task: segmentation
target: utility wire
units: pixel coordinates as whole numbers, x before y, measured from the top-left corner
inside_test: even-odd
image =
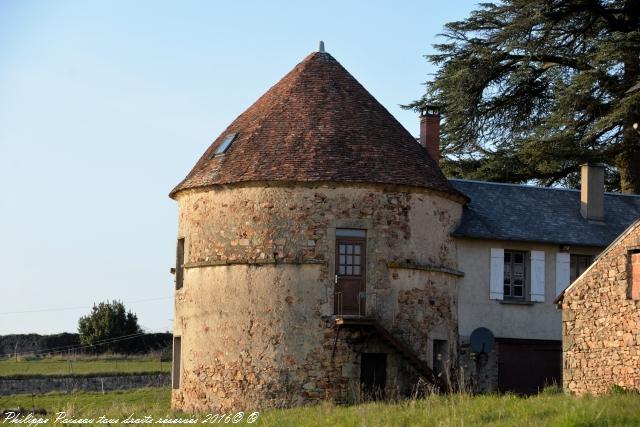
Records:
[[[88,348],[94,347],[106,344],[110,344],[116,342],[128,340],[137,338],[147,334],[147,332],[143,332],[139,333],[127,335],[117,337],[100,340],[95,343],[91,345],[76,345],[63,347],[59,347],[52,349],[48,350],[28,351],[17,353],[7,357],[9,358],[24,355],[52,354],[64,353],[73,350]]]
[[[51,354],[68,352],[69,350],[73,350],[97,346],[123,340],[131,339],[136,338],[145,334],[144,331],[140,333],[125,335],[119,337],[109,338],[101,340],[96,341],[93,345],[79,344],[61,347],[54,348],[53,351],[45,350],[26,351],[24,352],[14,353],[14,355],[23,355],[27,354],[32,355],[38,355],[38,353],[44,353]]]
[[[44,354],[50,355],[55,354],[64,353],[69,351],[98,346],[105,344],[137,338],[147,334],[166,333],[167,327],[164,332],[156,331],[144,332],[101,340],[96,341],[93,345],[75,345],[54,347],[44,350],[35,350],[16,353],[9,355],[0,355],[0,361],[3,357],[12,358],[16,356],[27,355],[38,356]],[[39,361],[39,363],[57,363],[57,361]]]
[[[87,309],[87,305],[81,306],[61,308],[42,309],[28,310],[20,311],[0,312],[0,315],[20,314],[33,313],[45,312],[74,310]],[[154,298],[150,298],[137,300],[123,301],[123,304],[146,302],[152,301],[172,299],[174,297],[156,297]]]

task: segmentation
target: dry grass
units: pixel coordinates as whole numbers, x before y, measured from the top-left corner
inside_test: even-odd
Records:
[[[433,395],[422,399],[413,399],[390,403],[375,402],[349,406],[337,406],[327,402],[313,406],[279,410],[269,410],[262,413],[254,425],[279,427],[284,426],[443,426],[565,426],[573,427],[630,426],[640,426],[640,394],[620,393],[596,398],[590,397],[576,398],[551,390],[532,397],[523,398],[512,395],[490,395],[474,396],[467,394]],[[71,394],[54,393],[35,397],[25,395],[0,397],[0,408],[17,407],[31,408],[34,403],[36,408],[44,408],[51,414],[61,410],[66,411],[68,416],[94,418],[104,415],[122,420],[132,414],[138,417],[150,415],[156,420],[162,417],[190,417],[170,410],[170,392],[169,388],[150,388],[124,392],[96,393],[82,392]],[[207,414],[197,414],[201,421]]]

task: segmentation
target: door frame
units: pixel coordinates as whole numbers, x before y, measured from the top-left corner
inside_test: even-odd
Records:
[[[366,281],[367,243],[367,230],[361,230],[365,232],[365,237],[350,237],[335,236],[334,251],[334,272],[335,276],[334,303],[334,315],[355,315],[362,316],[366,315]],[[341,313],[340,307],[341,299],[338,295],[338,290],[340,279],[339,268],[340,264],[339,259],[339,244],[355,244],[361,244],[360,282],[357,299],[358,299],[358,314],[348,313],[350,314]],[[349,277],[357,277],[355,276],[346,276]]]

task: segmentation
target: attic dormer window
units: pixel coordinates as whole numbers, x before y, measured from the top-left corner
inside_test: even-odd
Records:
[[[222,142],[214,152],[214,156],[226,153],[231,144],[235,139],[237,135],[237,133],[231,133],[226,136]]]

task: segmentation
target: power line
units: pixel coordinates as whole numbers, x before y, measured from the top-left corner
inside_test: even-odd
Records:
[[[61,308],[40,309],[19,311],[1,312],[0,311],[0,315],[19,314],[35,313],[44,312],[64,311],[75,310],[83,310],[87,309],[87,305],[81,306]],[[134,303],[162,300],[172,299],[174,297],[155,297],[157,298],[152,298],[136,300],[124,301],[122,302],[127,304]]]
[[[143,332],[139,333],[127,335],[100,340],[96,341],[94,344],[88,345],[77,345],[62,347],[57,347],[52,349],[44,350],[32,351],[28,351],[17,353],[6,357],[12,357],[24,355],[33,355],[35,356],[39,354],[55,354],[69,352],[67,351],[94,347],[137,338],[147,334],[149,332]]]
[[[27,354],[46,353],[50,353],[65,352],[74,349],[81,348],[84,346],[90,346],[92,345],[74,344],[71,345],[55,347],[45,350],[40,350],[28,351],[17,353],[18,355]],[[100,345],[108,341],[121,338],[135,337],[140,336],[145,334],[145,332],[138,333],[120,336],[121,337],[106,338],[102,340],[98,340],[94,345]]]

